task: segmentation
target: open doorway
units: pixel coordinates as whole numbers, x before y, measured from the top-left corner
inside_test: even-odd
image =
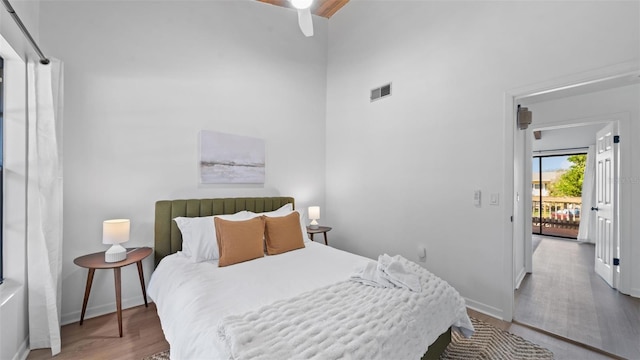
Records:
[[[543,151],[534,151],[532,162],[532,234],[537,235],[543,235],[577,240],[580,226],[582,211],[582,190],[586,165],[587,154],[583,152],[587,148],[576,148],[572,149],[563,149],[558,151],[575,151],[579,153],[564,153],[556,155],[543,155]],[[535,138],[540,139],[541,134]]]
[[[594,270],[595,244],[546,236],[547,234],[535,234],[535,218],[530,232],[524,235],[524,241],[529,242],[531,267],[514,292],[514,321],[578,342],[587,347],[627,358],[640,358],[640,345],[637,340],[640,326],[640,299],[624,295],[611,288]],[[532,125],[525,136],[526,148],[525,154],[529,160],[531,175],[529,181],[533,179],[535,155],[552,157],[560,154],[568,148],[583,149],[596,143],[596,133],[608,123],[624,128],[625,119],[609,115],[576,114],[577,104],[585,104],[601,95],[600,101],[606,102],[624,92],[638,93],[638,84],[628,88],[576,96],[566,99],[556,99],[526,105],[533,110],[534,120],[538,116],[548,119],[554,117],[559,120],[542,125]],[[550,219],[553,212],[559,214],[557,208],[568,209],[570,202],[552,209],[540,206],[537,214],[535,203],[535,186],[530,182],[531,202],[529,209],[532,219],[541,214]],[[543,139],[556,139],[556,143],[543,146],[537,144],[533,133],[540,131]],[[598,207],[593,204],[580,203],[581,218],[590,207]],[[540,191],[545,188],[538,175]]]

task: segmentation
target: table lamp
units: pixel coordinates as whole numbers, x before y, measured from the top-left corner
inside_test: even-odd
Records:
[[[126,259],[126,250],[123,246],[119,245],[129,240],[130,228],[130,219],[114,219],[112,220],[107,220],[103,222],[103,244],[113,244],[105,253],[105,262],[111,263],[112,262],[118,262]]]
[[[311,229],[318,229],[318,223],[316,220],[320,218],[320,207],[318,206],[310,206],[308,209],[308,216],[311,221],[309,227]]]

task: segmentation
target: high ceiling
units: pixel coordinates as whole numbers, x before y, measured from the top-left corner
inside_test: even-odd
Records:
[[[329,18],[333,15],[350,0],[314,0],[314,1],[311,7],[311,13],[322,17]],[[289,1],[290,0],[258,0],[258,1],[278,6],[289,8],[293,8]]]

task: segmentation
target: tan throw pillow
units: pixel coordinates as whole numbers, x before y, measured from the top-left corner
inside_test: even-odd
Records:
[[[265,225],[263,218],[259,217],[243,221],[230,221],[214,217],[215,229],[220,255],[218,267],[222,267],[262,257],[264,256],[264,244],[263,237]]]
[[[291,214],[280,217],[265,217],[265,234],[267,254],[270,255],[274,255],[305,247],[303,240],[302,230],[301,232],[299,213],[297,212],[292,212]]]

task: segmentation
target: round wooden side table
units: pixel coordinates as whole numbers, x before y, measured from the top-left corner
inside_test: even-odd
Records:
[[[307,232],[309,236],[311,241],[314,241],[314,237],[313,239],[314,234],[321,233],[324,235],[324,239],[325,245],[328,245],[327,236],[327,232],[331,230],[333,228],[326,226],[319,226],[316,228],[311,228],[307,225]]]
[[[113,269],[114,271],[116,304],[119,329],[119,336],[123,337],[122,322],[121,285],[121,268],[128,265],[135,263],[137,264],[138,272],[143,296],[146,308],[148,307],[142,264],[142,260],[152,253],[151,247],[141,247],[139,248],[127,248],[127,256],[125,260],[110,263],[105,261],[105,252],[99,252],[79,257],[73,260],[75,264],[88,269],[88,274],[85,291],[80,322],[82,326],[84,318],[94,275],[96,269]]]

